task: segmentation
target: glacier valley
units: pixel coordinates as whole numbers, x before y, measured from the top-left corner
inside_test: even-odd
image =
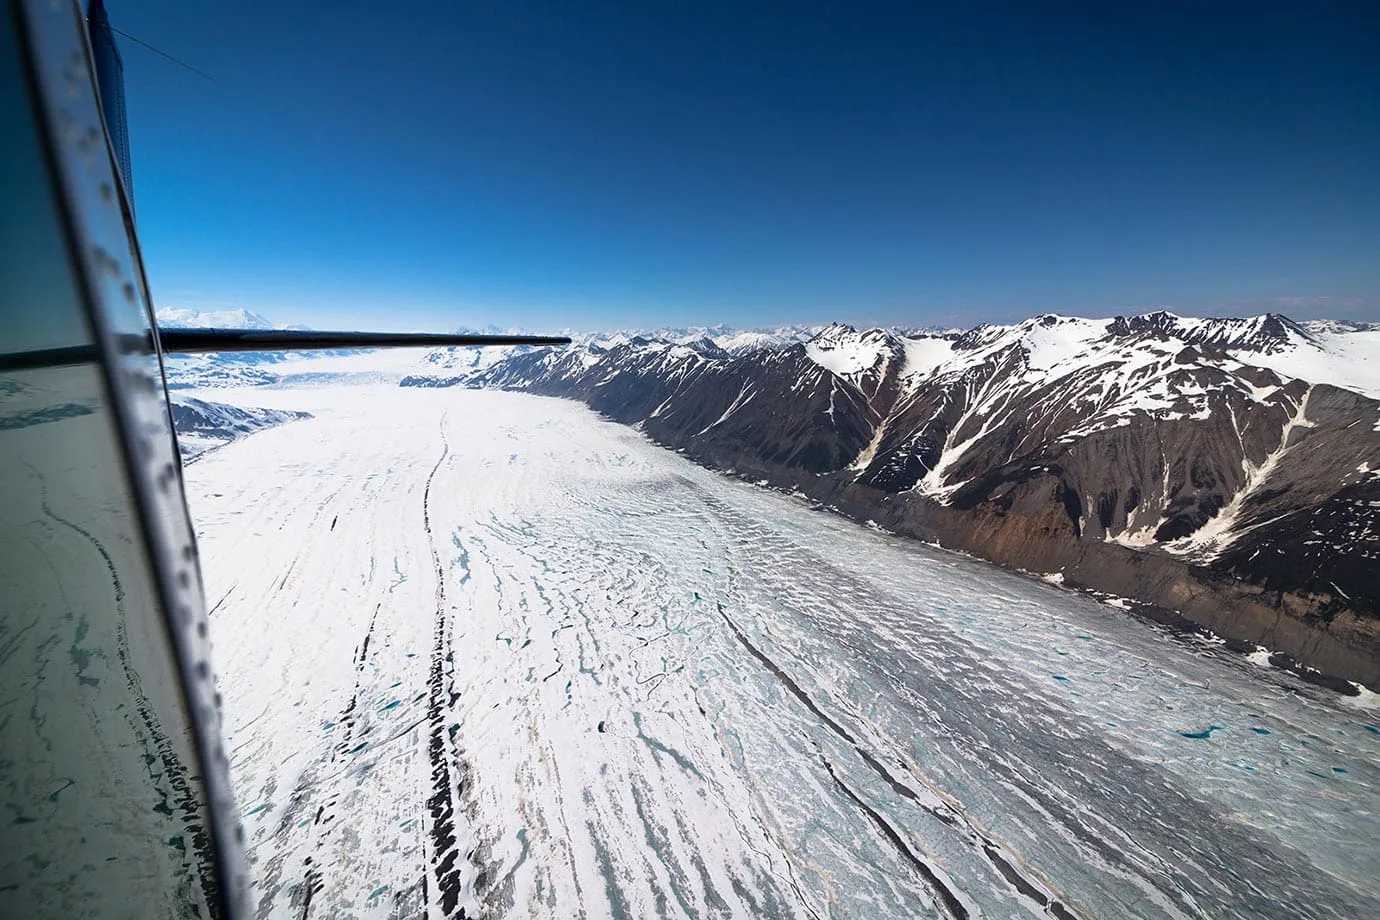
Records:
[[[1380,718],[1371,695],[1346,699],[1202,640],[1170,635],[1105,603],[969,558],[863,528],[798,499],[709,471],[570,401],[500,391],[362,386],[217,391],[214,399],[307,416],[220,447],[184,470],[197,527],[229,747],[260,917],[1055,917],[1380,917]]]

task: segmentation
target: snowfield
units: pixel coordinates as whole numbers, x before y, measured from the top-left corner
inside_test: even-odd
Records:
[[[214,399],[313,414],[221,447],[185,471],[198,530],[232,762],[261,917],[921,917],[1380,917],[1380,732],[1376,714],[1208,644],[1173,638],[1097,601],[989,565],[866,529],[792,499],[705,470],[572,402],[492,391],[360,388],[218,390]]]

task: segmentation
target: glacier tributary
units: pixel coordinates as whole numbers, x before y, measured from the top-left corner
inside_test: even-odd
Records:
[[[797,500],[703,469],[572,402],[500,392],[356,387],[216,392],[214,399],[311,412],[315,416],[233,442],[185,471],[197,524],[231,759],[254,877],[253,901],[261,917],[1209,917],[1380,917],[1380,734],[1376,713],[1212,647],[1173,637],[1095,600],[964,557],[866,529]]]

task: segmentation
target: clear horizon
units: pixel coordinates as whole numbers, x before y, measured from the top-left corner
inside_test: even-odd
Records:
[[[285,324],[416,330],[490,325],[593,330],[725,324],[744,329],[795,323],[968,326],[1050,312],[1090,316],[1167,310],[1193,316],[1282,312],[1296,319],[1380,320],[1380,69],[1365,38],[1380,29],[1380,10],[1335,5],[1302,12],[1252,6],[1068,13],[997,4],[981,13],[876,4],[842,11],[829,5],[626,8],[618,4],[492,6],[331,4],[330,15],[253,1],[231,8],[116,0],[108,5],[114,25],[214,76],[210,83],[123,38],[137,220],[156,305],[201,310],[248,309]]]
[[[1168,306],[1149,307],[1120,313],[1092,312],[1073,314],[1055,310],[1021,315],[1007,320],[981,320],[959,325],[946,325],[938,322],[918,323],[897,322],[877,323],[839,318],[824,320],[751,325],[747,326],[723,322],[692,322],[676,324],[605,326],[601,327],[553,326],[541,330],[520,326],[491,323],[455,326],[439,330],[433,325],[426,328],[396,328],[388,331],[413,332],[431,331],[452,332],[498,332],[568,334],[580,335],[653,333],[665,331],[722,330],[730,332],[772,332],[790,328],[811,327],[820,328],[838,324],[851,326],[861,331],[873,328],[944,332],[970,329],[981,324],[1014,325],[1029,319],[1052,315],[1095,321],[1110,320],[1120,316],[1129,317],[1165,311],[1185,319],[1215,319],[1248,318],[1270,314],[1282,315],[1296,322],[1319,320],[1366,323],[1374,321],[1323,312],[1313,313],[1326,305],[1313,302],[1305,304],[1284,301],[1262,305],[1262,309],[1212,313],[1189,313],[1175,310]],[[225,319],[218,322],[199,319],[225,313],[243,312],[278,329],[300,327],[322,330],[335,329],[345,331],[342,326],[313,325],[293,320],[284,321],[275,316],[247,308],[229,307],[219,310],[171,307],[159,307],[159,323],[166,328],[185,326],[225,326]],[[170,312],[195,315],[200,318],[193,323],[171,322],[164,314]],[[1307,312],[1290,311],[1290,306],[1306,308]]]

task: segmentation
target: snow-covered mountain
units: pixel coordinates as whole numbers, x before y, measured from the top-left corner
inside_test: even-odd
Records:
[[[799,324],[743,330],[719,324],[714,326],[690,327],[635,332],[626,334],[685,344],[707,339],[730,354],[741,355],[761,350],[780,348],[811,339],[826,327],[819,325]]]
[[[160,326],[174,328],[260,329],[264,330],[280,328],[261,315],[242,308],[216,311],[204,311],[185,308],[172,308],[166,307],[156,310],[156,318]]]
[[[279,375],[269,367],[289,359],[289,354],[282,352],[244,352],[239,353],[175,355],[165,355],[165,369],[169,387],[174,389],[261,385],[275,382]],[[205,328],[269,330],[283,327],[257,313],[244,309],[212,311],[165,307],[157,310],[155,315],[160,326],[166,328]]]
[[[809,340],[825,327],[820,326],[792,325],[765,329],[741,330],[720,324],[711,326],[668,328],[653,330],[621,330],[598,332],[560,331],[572,339],[572,349],[590,354],[603,354],[634,342],[657,342],[702,349],[707,342],[729,355],[746,355],[757,351],[778,349]],[[525,346],[501,346],[486,348],[442,348],[428,351],[405,381],[407,386],[450,386],[467,380],[471,375],[499,364],[514,356],[547,353],[550,349]],[[529,330],[500,328],[491,326],[483,330],[460,329],[459,332],[475,331],[493,334],[523,334]]]
[[[576,332],[567,330],[562,333],[571,337],[575,345],[596,345],[606,350],[637,338],[683,344],[707,340],[730,354],[740,355],[760,350],[784,347],[809,340],[824,329],[823,325],[796,324],[752,329],[740,329],[723,324],[715,324],[704,326],[671,327],[656,329],[631,329],[595,332]]]
[[[169,388],[175,390],[294,384],[320,384],[395,381],[416,368],[420,359],[419,350],[381,352],[367,349],[328,349],[308,351],[233,352],[165,355],[165,368]],[[160,326],[168,328],[270,329],[299,330],[310,328],[299,324],[278,324],[257,313],[243,309],[212,311],[172,308],[162,308],[155,313]]]
[[[911,334],[834,325],[806,340],[734,354],[708,336],[682,342],[641,336],[595,338],[564,349],[515,353],[460,378],[411,378],[404,383],[491,386],[576,398],[709,465],[798,489],[856,516],[1014,566],[1140,599],[1245,639],[1265,638],[1333,672],[1374,672],[1380,659],[1380,341],[1380,329],[1366,324],[1296,322],[1277,314],[1241,319],[1197,319],[1161,313],[1096,320],[1046,314],[1006,327],[985,325],[960,333]]]
[[[253,432],[288,422],[311,417],[308,412],[264,408],[235,406],[179,396],[170,401],[171,414],[183,462],[189,462],[207,452]]]
[[[500,346],[480,348],[462,347],[376,352],[365,350],[335,350],[316,352],[261,352],[167,356],[165,361],[169,386],[174,389],[277,385],[283,384],[353,382],[408,378],[409,385],[450,385],[512,357],[534,351],[531,346]],[[817,325],[791,325],[746,331],[719,324],[708,326],[590,332],[562,330],[579,347],[605,351],[638,339],[685,344],[708,340],[733,356],[780,348],[808,340],[825,328]],[[173,328],[302,329],[301,325],[282,325],[250,310],[203,311],[183,308],[162,308],[155,313],[161,326]],[[452,330],[458,334],[527,334],[532,330],[491,325],[478,329],[463,327]]]

